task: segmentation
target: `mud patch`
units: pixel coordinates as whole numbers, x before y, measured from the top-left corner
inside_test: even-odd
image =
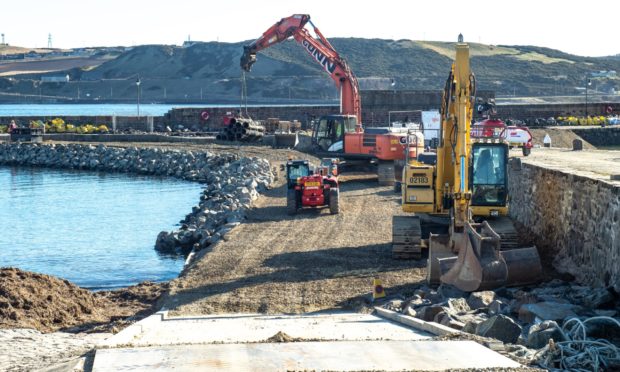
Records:
[[[76,331],[118,331],[123,325],[134,321],[148,314],[166,286],[165,284],[143,283],[117,291],[93,292],[79,287],[66,280],[43,274],[24,271],[16,268],[1,268],[0,273],[0,328],[32,328],[46,333],[59,330]]]

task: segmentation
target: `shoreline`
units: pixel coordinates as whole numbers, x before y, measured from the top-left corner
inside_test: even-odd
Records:
[[[0,165],[11,166],[27,166],[57,169],[99,171],[175,178],[204,184],[199,203],[184,217],[186,222],[179,230],[159,233],[154,249],[162,251],[187,252],[199,252],[220,240],[243,220],[246,211],[258,196],[258,192],[268,188],[273,180],[268,160],[256,158],[247,158],[225,152],[223,153],[160,149],[156,147],[137,148],[132,146],[124,148],[75,144],[16,144],[0,143]],[[134,287],[144,286],[146,282],[142,282],[137,285],[110,290],[97,290],[82,288],[93,294],[118,292],[129,291]],[[170,279],[153,284],[162,287],[167,287]],[[191,260],[186,260],[182,270],[176,275],[177,279],[183,272]],[[29,273],[34,276],[43,276],[45,274]]]

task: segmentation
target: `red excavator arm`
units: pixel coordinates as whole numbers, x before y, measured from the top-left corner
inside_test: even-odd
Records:
[[[246,71],[250,71],[252,66],[256,61],[257,52],[292,37],[329,73],[340,92],[341,108],[341,114],[357,116],[358,127],[356,131],[361,132],[361,102],[358,83],[356,78],[346,62],[310,20],[310,15],[296,14],[282,19],[267,30],[259,39],[244,47],[244,52],[241,58],[241,68]],[[317,38],[313,37],[305,27],[308,22],[312,25]]]

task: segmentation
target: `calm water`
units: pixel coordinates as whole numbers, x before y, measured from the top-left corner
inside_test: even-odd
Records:
[[[0,104],[0,117],[5,116],[79,116],[77,115],[92,116],[97,115],[137,116],[137,104]],[[196,107],[200,108],[217,107],[225,107],[238,108],[239,104],[190,104],[182,105],[178,104],[174,105],[170,104],[140,104],[140,115],[145,116],[162,116],[173,108],[186,107]],[[294,106],[311,106],[315,104],[296,104]],[[249,107],[266,106],[264,105],[247,105]],[[292,106],[290,105],[268,105],[271,106]]]
[[[88,116],[100,115],[137,116],[137,104],[0,104],[0,116],[51,116],[55,115],[62,116],[77,116],[81,115]],[[208,107],[208,105],[194,105],[190,104],[186,105],[152,104],[140,104],[140,115],[145,116],[162,116],[173,108],[180,107]],[[227,105],[220,105],[225,107]]]
[[[27,270],[49,274],[65,278],[83,287],[99,289],[131,285],[145,280],[160,281],[175,278],[183,267],[184,257],[160,256],[153,248],[157,234],[163,230],[172,230],[191,208],[198,202],[201,188],[199,184],[176,180],[124,175],[28,168],[0,167],[0,225],[2,229],[0,236],[0,266],[12,266]]]

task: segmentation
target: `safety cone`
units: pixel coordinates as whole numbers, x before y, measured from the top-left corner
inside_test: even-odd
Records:
[[[377,278],[373,279],[373,301],[377,299],[382,298],[386,296],[385,293],[381,280]]]

